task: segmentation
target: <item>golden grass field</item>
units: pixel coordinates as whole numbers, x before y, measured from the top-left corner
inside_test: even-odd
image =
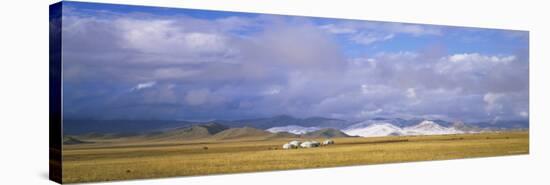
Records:
[[[417,161],[467,158],[525,154],[529,154],[529,132],[507,132],[505,133],[494,133],[428,136],[396,136],[372,138],[333,138],[336,144],[317,148],[285,150],[280,149],[282,144],[295,139],[255,139],[222,141],[216,140],[198,140],[190,142],[159,141],[155,142],[135,140],[111,140],[97,141],[92,144],[64,145],[63,152],[63,183],[68,183],[115,180],[215,174],[310,168]]]

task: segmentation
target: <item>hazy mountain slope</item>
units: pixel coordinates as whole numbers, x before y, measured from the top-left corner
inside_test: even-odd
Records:
[[[200,124],[205,124],[205,122],[182,121],[174,120],[86,120],[84,119],[80,120],[68,119],[63,121],[63,130],[65,134],[75,135],[79,135],[91,133],[101,134],[114,133],[142,133],[159,131],[160,132],[176,128],[188,127],[188,126]],[[344,128],[348,122],[344,120],[333,119],[320,117],[298,118],[286,115],[282,115],[272,117],[252,119],[232,120],[219,120],[211,121],[234,128],[243,127],[252,127],[260,129],[266,129],[274,127],[280,127],[290,125],[295,125],[304,127],[339,128]]]
[[[279,132],[277,133],[272,133],[271,135],[267,136],[268,139],[279,138],[298,138],[302,136],[300,135],[299,135],[287,132]]]
[[[273,127],[266,130],[266,131],[274,133],[285,132],[296,134],[303,134],[321,129],[322,128],[316,127],[304,127],[296,125],[286,125],[288,126],[277,127]]]
[[[452,125],[452,127],[456,129],[465,133],[477,133],[485,131],[488,131],[473,125],[469,125],[459,121],[460,122],[454,122]]]
[[[301,119],[286,115],[281,115],[277,116],[265,118],[251,119],[236,120],[232,121],[224,121],[222,120],[216,121],[231,127],[244,127],[244,126],[257,128],[262,129],[266,129],[274,127],[281,127],[291,125],[295,125],[305,127],[338,128],[342,128],[347,126],[348,122],[344,120],[334,119],[319,117],[313,117]]]
[[[79,139],[84,140],[111,139],[123,138],[134,137],[142,136],[142,134],[136,133],[86,133],[88,134],[76,135],[75,134],[75,138]]]
[[[266,129],[270,133],[286,132],[294,134],[304,134],[326,128],[342,129],[347,135],[370,137],[376,136],[397,135],[425,135],[459,133],[474,133],[486,131],[515,130],[525,130],[529,128],[529,120],[480,122],[474,123],[450,122],[442,120],[434,120],[420,125],[426,120],[415,118],[408,119],[394,118],[375,118],[361,121],[354,124],[344,120],[325,118],[321,117],[297,118],[286,115],[265,118],[237,120],[233,121],[194,122],[188,121],[144,120],[65,120],[63,126],[64,130],[64,134],[76,136],[75,139],[86,140],[124,138],[135,137],[158,138],[164,137],[168,138],[173,137],[181,139],[201,138],[216,134],[229,128],[236,128],[249,127],[259,129]],[[218,125],[207,125],[214,123]]]
[[[243,127],[241,128],[231,128],[220,132],[212,136],[212,138],[219,139],[238,139],[256,137],[267,137],[272,136],[272,133],[271,133],[267,131],[254,128],[250,127]]]
[[[491,121],[481,122],[471,123],[470,125],[485,129],[497,130],[516,129],[528,129],[529,127],[529,120],[498,120],[496,121]]]
[[[74,138],[76,137],[68,136],[64,136],[63,139],[63,144],[66,145],[82,144],[87,143],[91,143],[89,142],[84,141]]]
[[[164,131],[164,132],[148,134],[148,138],[163,139],[173,139],[177,140],[186,139],[195,139],[206,138],[223,131],[229,128],[225,126],[217,123],[208,123],[206,124],[195,125],[188,127],[180,128]]]
[[[303,135],[304,137],[317,138],[329,138],[346,137],[350,137],[350,136],[339,130],[330,128],[325,128],[327,129],[323,129],[307,133]]]
[[[172,120],[174,121],[164,120],[63,120],[63,130],[64,134],[75,135],[80,135],[88,133],[104,134],[107,133],[140,133],[156,131],[160,131],[166,129],[176,128],[188,126],[194,123],[191,122],[183,121]]]

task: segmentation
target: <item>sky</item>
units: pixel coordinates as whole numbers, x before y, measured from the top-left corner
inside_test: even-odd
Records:
[[[379,117],[441,119],[451,121],[468,121],[529,120],[529,33],[525,31],[458,27],[417,24],[228,12],[71,2],[64,2],[62,22],[63,66],[63,106],[65,119],[112,119],[207,120],[222,119],[229,120],[287,115],[302,118],[316,116],[349,120],[365,120]]]

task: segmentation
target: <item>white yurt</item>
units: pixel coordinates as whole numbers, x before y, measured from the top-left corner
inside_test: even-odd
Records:
[[[297,148],[298,147],[300,147],[301,142],[296,140],[292,141],[290,141],[289,144],[292,145]]]
[[[334,141],[329,139],[330,140],[325,140],[323,143],[323,145],[327,145],[334,144]]]
[[[315,147],[319,147],[321,143],[317,141],[311,141],[314,148]]]
[[[289,144],[290,143],[286,143],[281,147],[284,149],[290,149],[294,148],[293,145]]]
[[[306,141],[300,144],[302,145],[299,145],[303,148],[310,148],[317,147],[321,144],[319,142],[315,141]]]

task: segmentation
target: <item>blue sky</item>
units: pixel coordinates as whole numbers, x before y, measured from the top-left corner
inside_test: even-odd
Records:
[[[528,119],[528,47],[529,34],[525,31],[471,28],[414,24],[243,13],[70,2],[64,2],[63,22],[64,108],[66,118],[79,119],[173,119],[199,120],[251,118],[287,114],[299,117],[319,116],[351,120],[359,120],[377,117],[423,117],[427,119],[445,119],[451,121],[489,121],[519,119]]]

